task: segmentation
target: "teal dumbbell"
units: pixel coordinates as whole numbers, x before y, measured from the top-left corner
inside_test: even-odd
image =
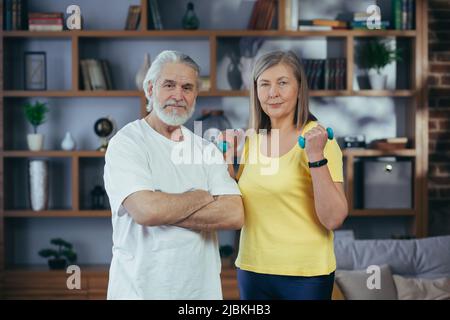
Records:
[[[228,149],[228,142],[224,141],[218,141],[216,144],[219,149],[222,153],[226,153]]]
[[[298,143],[301,148],[304,149],[306,145],[306,141],[304,137],[302,136],[301,135],[298,139]],[[334,138],[334,133],[332,129],[333,128],[328,127],[326,130],[328,134],[328,139],[331,140]]]

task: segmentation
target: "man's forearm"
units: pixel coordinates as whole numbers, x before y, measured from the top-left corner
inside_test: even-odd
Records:
[[[186,218],[205,206],[214,201],[214,199],[207,191],[201,190],[195,190],[179,194],[175,194],[160,192],[139,192],[131,196],[130,199],[125,200],[124,205],[128,212],[130,212],[137,223],[148,226],[167,225],[173,224]]]
[[[185,228],[196,230],[211,230],[230,229],[235,230],[241,228],[244,220],[244,211],[241,196],[220,196],[217,200],[205,206],[188,217],[174,224],[174,225]]]

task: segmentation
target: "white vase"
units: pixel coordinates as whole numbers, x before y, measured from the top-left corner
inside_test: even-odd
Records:
[[[372,90],[384,90],[386,89],[387,79],[387,75],[385,74],[380,74],[375,71],[376,70],[370,70],[368,76],[370,85]]]
[[[61,144],[61,147],[63,150],[70,151],[75,149],[76,144],[70,132],[66,132],[65,136]]]
[[[146,53],[144,57],[144,61],[137,73],[135,79],[136,85],[138,89],[139,90],[143,90],[143,82],[147,73],[148,69],[149,69],[151,64],[150,59],[150,54]]]
[[[28,134],[27,136],[27,140],[28,146],[31,151],[37,151],[42,150],[44,141],[44,136],[41,134]]]
[[[48,171],[47,162],[44,160],[30,160],[29,165],[29,173],[30,201],[31,207],[33,211],[41,211],[47,209],[48,205]]]

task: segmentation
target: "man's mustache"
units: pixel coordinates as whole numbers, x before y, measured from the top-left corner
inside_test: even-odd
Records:
[[[184,107],[182,108],[187,109],[187,105],[186,103],[181,101],[182,102],[178,102],[174,100],[169,100],[164,103],[163,108],[164,109],[170,105],[172,105],[176,107]]]

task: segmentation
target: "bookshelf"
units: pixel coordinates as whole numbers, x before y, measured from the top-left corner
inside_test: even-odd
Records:
[[[146,115],[144,94],[134,87],[134,74],[142,61],[144,52],[151,52],[152,58],[161,50],[168,48],[184,51],[200,63],[211,83],[211,90],[199,92],[198,109],[225,104],[225,110],[240,124],[245,123],[248,90],[231,88],[227,82],[224,67],[227,62],[226,49],[238,46],[241,38],[263,38],[267,46],[260,51],[286,48],[286,42],[297,48],[312,46],[317,41],[326,54],[329,46],[336,49],[339,58],[345,58],[345,85],[343,90],[310,90],[313,111],[321,119],[334,118],[330,113],[346,104],[359,105],[357,110],[384,103],[387,99],[400,109],[394,134],[406,135],[410,141],[408,149],[392,151],[344,149],[346,190],[349,201],[350,217],[367,224],[376,219],[399,219],[408,225],[408,234],[418,237],[427,236],[427,186],[428,150],[426,96],[427,59],[427,0],[416,0],[415,30],[358,30],[288,31],[286,10],[291,0],[278,0],[272,26],[267,30],[246,30],[252,11],[253,1],[232,0],[235,9],[225,9],[214,23],[210,10],[218,10],[207,1],[202,0],[194,7],[201,22],[199,30],[181,30],[180,22],[164,15],[171,10],[184,11],[185,2],[175,1],[169,9],[167,2],[159,1],[164,30],[152,30],[148,0],[136,0],[125,3],[115,0],[108,5],[114,10],[109,17],[97,17],[95,13],[99,0],[79,2],[85,22],[84,30],[47,32],[13,31],[0,31],[0,55],[3,62],[0,66],[0,202],[0,266],[1,278],[20,277],[24,274],[52,275],[56,274],[31,267],[35,262],[19,267],[21,261],[15,261],[16,244],[8,243],[12,239],[20,244],[20,240],[8,233],[46,224],[38,221],[59,221],[65,229],[72,224],[93,223],[102,225],[103,234],[111,216],[109,210],[89,210],[87,188],[90,172],[102,170],[104,153],[94,150],[98,142],[93,134],[92,126],[96,119],[109,113],[117,120],[119,128],[133,120]],[[366,209],[355,207],[355,163],[380,158],[407,159],[413,163],[412,182],[413,202],[410,209]],[[407,78],[401,87],[378,91],[355,87],[355,47],[359,41],[373,37],[390,38],[405,43],[410,57],[404,67],[408,69]],[[13,193],[26,185],[26,174],[19,172],[26,169],[26,161],[32,158],[40,158],[61,163],[61,190],[67,190],[68,196],[44,212],[34,212],[26,205],[20,205],[20,198],[28,205],[25,195]],[[11,72],[10,59],[21,68],[20,61],[13,60],[15,55],[41,46],[61,53],[53,56],[59,67],[49,67],[48,79],[55,82],[45,91],[25,91],[20,84],[22,79]],[[58,114],[61,118],[50,118],[44,131],[49,140],[45,151],[28,152],[22,135],[27,128],[18,109],[24,101],[42,99],[50,103],[53,114]],[[80,60],[89,57],[111,59],[114,80],[119,80],[116,90],[88,91],[82,89],[81,81]],[[58,142],[65,127],[75,132],[91,131],[91,135],[79,151],[58,151]],[[138,30],[123,30],[129,5],[141,5],[140,24]],[[31,8],[39,7],[44,11],[64,11],[71,1],[63,1],[57,5],[50,0],[38,1],[30,0]],[[106,284],[108,265],[102,262],[93,273],[94,281]],[[127,48],[120,50],[125,59],[107,53],[124,45],[137,49],[131,56],[136,59],[126,60]],[[223,293],[236,298],[236,289],[230,283],[233,271],[229,269],[226,273],[228,290]],[[338,135],[351,133],[348,128],[334,128]],[[5,288],[12,289],[18,282],[7,282]],[[82,115],[79,122],[70,120],[78,117],[77,109]],[[302,13],[302,3],[307,0],[299,0],[299,9]],[[89,297],[89,289],[81,295]],[[89,261],[81,261],[91,268]],[[60,80],[61,66],[64,79]],[[95,287],[94,292],[105,292]],[[66,60],[58,59],[63,53]],[[97,181],[102,175],[97,172]]]

